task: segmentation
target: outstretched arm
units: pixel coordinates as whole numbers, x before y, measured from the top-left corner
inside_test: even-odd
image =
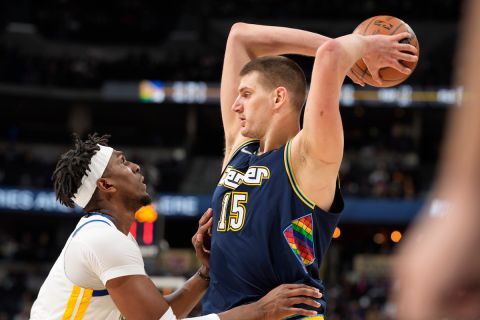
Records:
[[[315,288],[300,284],[285,284],[278,287],[269,292],[265,297],[254,303],[237,307],[219,314],[219,318],[223,320],[267,320],[282,319],[294,315],[314,316],[317,312],[297,307],[294,305],[305,304],[317,308],[321,305],[313,299],[321,298],[321,293]],[[107,288],[111,296],[118,308],[127,319],[137,319],[141,320],[150,319],[159,319],[166,313],[169,308],[167,301],[163,298],[150,279],[146,276],[139,275],[137,276],[128,276],[113,279],[107,282]],[[179,315],[172,304],[175,319],[185,318],[186,314]],[[184,301],[188,305],[192,303]]]
[[[233,105],[238,95],[238,87],[240,82],[240,78],[239,74],[244,65],[255,58],[268,55],[297,54],[309,56],[314,56],[319,46],[331,38],[306,31],[281,27],[265,26],[241,23],[237,23],[232,26],[227,42],[224,61],[221,84],[221,105],[222,117],[225,135],[225,157],[223,167],[225,167],[227,162],[230,157],[234,147],[239,145],[248,139],[240,135],[240,122],[232,108]]]

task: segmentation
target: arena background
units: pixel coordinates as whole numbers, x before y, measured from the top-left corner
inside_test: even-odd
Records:
[[[156,206],[140,211],[134,231],[144,253],[147,270],[162,291],[170,292],[197,268],[190,240],[196,229],[198,217],[209,205],[209,195],[217,182],[222,158],[223,136],[218,97],[224,46],[230,26],[237,21],[297,27],[334,37],[349,33],[364,19],[377,14],[394,15],[409,23],[416,33],[421,47],[420,63],[414,73],[403,85],[389,89],[361,88],[346,80],[342,93],[341,108],[345,132],[345,153],[340,176],[346,201],[346,209],[322,269],[322,276],[328,289],[329,319],[386,319],[391,305],[387,303],[392,255],[403,233],[424,203],[433,180],[448,110],[459,96],[452,84],[452,79],[461,1],[445,0],[282,1],[278,0],[241,1],[217,0],[200,1],[180,0],[171,2],[131,0],[107,1],[42,0],[17,0],[0,2],[0,319],[26,319],[39,288],[79,217],[81,212],[62,208],[54,199],[50,177],[59,154],[68,148],[72,131],[84,136],[90,132],[111,133],[111,145],[126,151],[127,156],[141,165]],[[309,76],[313,59],[294,56]]]

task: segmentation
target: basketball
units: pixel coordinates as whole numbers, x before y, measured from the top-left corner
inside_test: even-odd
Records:
[[[401,43],[408,43],[414,46],[419,50],[419,45],[417,37],[411,27],[403,21],[393,16],[374,16],[362,22],[353,32],[354,34],[369,35],[374,35],[378,34],[387,35],[392,35],[404,32],[410,33],[411,37],[402,40]],[[411,69],[413,71],[409,75],[404,74],[393,68],[389,67],[380,69],[379,74],[382,80],[382,85],[380,85],[373,80],[365,64],[361,58],[354,65],[351,70],[354,74],[360,78],[366,83],[375,87],[389,87],[397,85],[406,80],[413,72],[418,62],[414,62],[400,61],[401,64]]]

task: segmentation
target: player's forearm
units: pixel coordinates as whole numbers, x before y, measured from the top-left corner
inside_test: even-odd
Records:
[[[171,294],[165,297],[165,298],[172,308],[175,314],[179,318],[185,318],[198,303],[201,299],[206,291],[209,283],[198,275],[194,275],[178,290]],[[201,274],[209,274],[204,269]]]
[[[242,44],[248,51],[252,58],[269,55],[296,54],[310,56],[314,56],[318,48],[331,38],[314,33],[298,29],[282,27],[269,26],[241,23],[236,23],[231,29],[230,37]]]
[[[257,307],[256,308],[256,303],[253,303],[245,305],[239,306],[221,313],[218,315],[221,320],[250,320],[265,319],[261,312],[260,313]]]

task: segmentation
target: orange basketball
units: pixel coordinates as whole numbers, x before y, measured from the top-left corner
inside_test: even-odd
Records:
[[[364,35],[373,35],[377,34],[392,35],[404,32],[410,33],[410,38],[403,39],[401,43],[408,43],[414,46],[419,50],[419,45],[417,37],[409,25],[403,21],[395,17],[389,16],[374,16],[362,22],[353,32],[354,33]],[[369,85],[377,87],[390,87],[399,84],[408,78],[409,76],[398,71],[390,67],[380,69],[379,74],[384,84],[380,85],[374,82],[365,64],[362,59],[359,59],[352,68],[351,71]],[[413,71],[417,65],[418,59],[417,62],[400,61],[401,64],[408,67]]]

